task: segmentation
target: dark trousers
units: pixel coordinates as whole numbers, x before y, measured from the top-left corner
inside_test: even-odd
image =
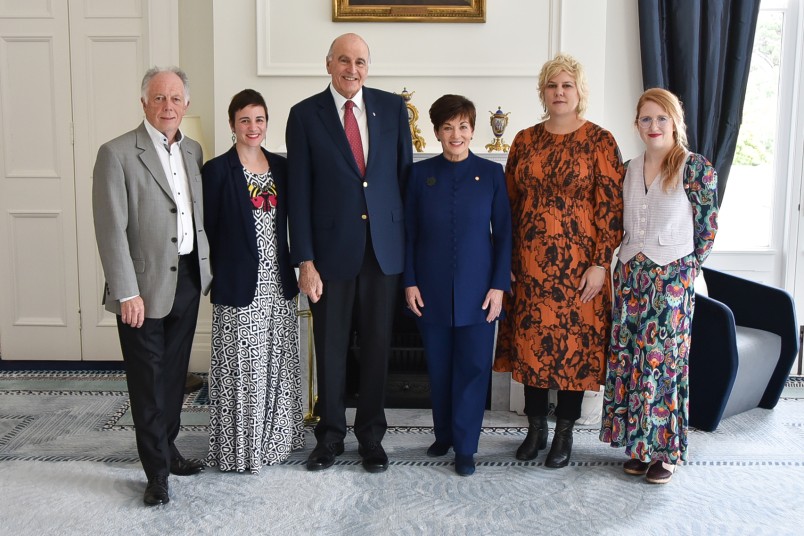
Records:
[[[381,441],[387,428],[384,409],[386,384],[394,311],[399,291],[399,275],[385,275],[378,264],[367,232],[367,242],[361,269],[357,277],[350,280],[323,280],[323,297],[317,302],[310,305],[314,322],[314,338],[316,354],[318,399],[316,410],[320,418],[314,432],[318,442],[330,443],[343,440],[346,434],[345,401],[346,379],[346,361],[353,315],[353,307],[357,307],[357,327],[359,335],[359,394],[353,431],[361,445]]]
[[[555,414],[557,418],[566,419],[576,421],[581,415],[581,409],[585,391],[558,390],[557,393],[558,402]],[[538,388],[524,385],[525,403],[525,414],[532,417],[541,417],[547,415],[549,408],[549,403],[548,399],[549,389],[545,388]]]
[[[197,320],[200,297],[200,281],[197,255],[193,253],[179,258],[177,287],[172,309],[165,318],[146,318],[141,328],[135,328],[122,323],[121,316],[117,316],[118,330],[125,366],[133,420],[139,457],[147,476],[168,475],[170,460],[179,455],[174,443],[179,431],[181,406],[183,402],[186,377]],[[147,314],[149,306],[146,302],[145,309]]]
[[[435,438],[437,442],[452,445],[456,454],[470,455],[477,452],[491,374],[495,327],[493,322],[460,327],[443,326],[418,321],[418,326],[423,340],[429,375]]]

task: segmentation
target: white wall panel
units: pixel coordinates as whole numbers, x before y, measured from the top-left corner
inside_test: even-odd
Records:
[[[316,76],[321,74],[325,54],[333,38],[348,31],[360,33],[370,45],[373,60],[372,73],[379,76],[505,76],[531,76],[547,53],[550,17],[550,2],[537,2],[530,0],[509,0],[505,2],[492,2],[485,24],[423,23],[395,23],[391,22],[360,24],[333,23],[331,19],[331,4],[314,0],[257,0],[257,34],[258,74],[264,76]],[[523,20],[528,22],[524,33],[506,30],[522,27]]]
[[[53,67],[54,63],[53,42],[49,36],[37,37],[4,37],[0,43],[0,63],[3,67],[2,86],[0,90],[4,120],[2,126],[3,131],[4,171],[5,178],[55,178],[59,176],[57,169],[58,151],[56,144],[56,137],[59,131],[55,123],[56,114],[54,98],[56,94]]]
[[[69,287],[64,275],[67,273],[64,246],[62,239],[64,222],[59,211],[9,211],[9,240],[12,271],[10,275],[13,282],[14,296],[12,304],[13,310],[12,314],[13,324],[17,326],[66,326],[68,322],[65,289]]]
[[[143,6],[141,0],[117,0],[113,1],[105,0],[83,0],[83,18],[141,18],[143,15]]]
[[[0,0],[0,18],[54,18],[53,5],[53,0]]]
[[[119,37],[88,37],[86,42],[87,110],[88,114],[90,161],[94,162],[97,151],[100,145],[136,127],[143,120],[143,110],[140,101],[140,85],[143,73],[142,43],[139,36],[121,36]],[[109,121],[110,110],[114,110],[115,121]]]

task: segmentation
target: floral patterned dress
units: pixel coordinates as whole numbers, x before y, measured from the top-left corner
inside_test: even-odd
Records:
[[[566,390],[598,390],[604,378],[611,319],[611,290],[607,284],[591,302],[581,303],[578,286],[585,271],[592,265],[604,266],[608,274],[614,250],[622,237],[622,181],[624,172],[616,140],[608,131],[588,121],[574,132],[565,135],[551,134],[541,123],[517,133],[506,164],[506,180],[511,203],[514,235],[512,267],[516,280],[512,285],[512,294],[504,299],[505,319],[500,322],[494,370],[502,372],[511,371],[514,380],[532,387]]]
[[[688,360],[694,304],[694,280],[700,266],[710,253],[717,229],[717,173],[704,156],[689,154],[683,173],[683,185],[693,209],[694,252],[663,266],[657,264],[641,253],[624,263],[619,261],[614,276],[615,293],[611,347],[604,393],[603,416],[600,439],[616,447],[626,446],[626,455],[644,462],[658,460],[671,464],[686,461],[688,441]]]
[[[212,355],[209,378],[210,415],[208,464],[226,471],[259,473],[262,466],[277,464],[287,459],[293,450],[303,448],[304,442],[298,329],[295,300],[284,298],[280,279],[276,237],[276,188],[270,171],[264,174],[255,174],[244,168],[253,210],[259,255],[257,289],[252,303],[244,308],[214,304],[212,323]]]

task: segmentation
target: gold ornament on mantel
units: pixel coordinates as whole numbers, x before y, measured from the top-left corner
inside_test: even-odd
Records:
[[[495,139],[484,147],[490,152],[497,151],[508,152],[510,148],[510,145],[505,143],[502,137],[509,121],[508,116],[511,112],[504,113],[498,105],[498,110],[495,112],[488,112],[491,114],[490,123]]]
[[[417,124],[417,122],[419,115],[417,108],[410,102],[411,98],[416,91],[408,92],[405,86],[401,95],[407,107],[410,130],[413,144],[417,152],[423,152],[426,143]]]

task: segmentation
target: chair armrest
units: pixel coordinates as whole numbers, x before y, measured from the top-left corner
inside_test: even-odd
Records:
[[[759,407],[771,410],[777,403],[798,353],[799,346],[798,329],[795,306],[792,297],[784,290],[707,268],[703,269],[709,296],[723,303],[731,309],[737,325],[763,330],[777,334],[781,337],[782,342],[779,360],[760,403]]]
[[[734,318],[728,307],[714,299],[696,293],[695,311],[693,315],[689,361],[690,404],[689,413],[690,426],[706,431],[714,431],[718,426],[727,403],[737,374],[738,364]]]

